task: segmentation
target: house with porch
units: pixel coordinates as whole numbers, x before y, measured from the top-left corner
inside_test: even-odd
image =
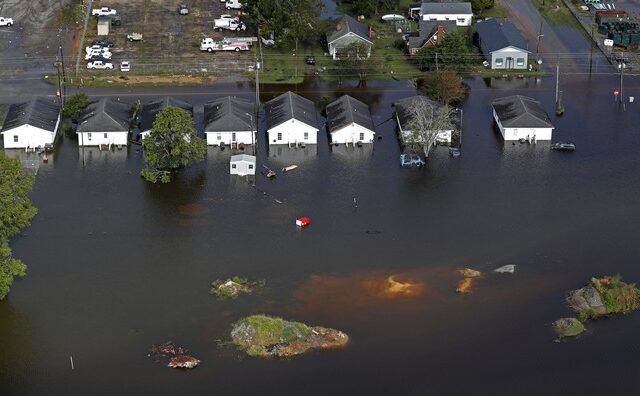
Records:
[[[90,103],[85,110],[81,114],[76,132],[78,136],[78,142],[79,146],[126,146],[128,142],[128,138],[130,126],[130,121],[131,105],[106,97]]]
[[[476,25],[478,43],[485,58],[490,65],[490,69],[528,69],[528,56],[530,52],[524,39],[516,27],[510,20],[494,18],[489,20],[479,21]]]
[[[375,135],[373,122],[368,105],[348,95],[344,95],[326,106],[327,122],[328,128],[331,138],[331,143],[340,144],[373,143]]]
[[[370,27],[356,20],[350,16],[344,15],[336,21],[331,29],[326,34],[329,53],[335,61],[340,58],[340,54],[344,52],[354,45],[359,45],[363,50],[355,55],[360,59],[366,59],[370,57],[373,45],[372,32]]]
[[[296,145],[317,144],[317,138],[318,132],[316,110],[312,101],[290,91],[288,91],[265,103],[265,109],[267,128],[267,136],[269,145]]]
[[[238,97],[227,96],[207,103],[204,107],[204,119],[206,140],[208,145],[213,145],[217,146],[224,145],[253,145],[255,142],[255,136],[257,129],[257,123],[254,103]]]
[[[549,118],[544,108],[540,102],[532,98],[520,95],[513,95],[496,99],[492,103],[493,113],[494,119],[502,136],[505,141],[510,141],[524,139],[531,141],[546,140],[551,140],[554,127]]]
[[[13,104],[9,106],[8,112],[1,130],[5,149],[18,148],[30,149],[41,148],[53,144],[56,138],[60,122],[60,107],[57,102],[47,98],[41,97],[32,99],[28,102]]]
[[[148,136],[151,132],[152,127],[157,115],[162,111],[169,107],[178,107],[188,112],[193,118],[193,106],[189,103],[167,96],[166,97],[146,103],[142,106],[140,125],[141,137],[143,139]]]

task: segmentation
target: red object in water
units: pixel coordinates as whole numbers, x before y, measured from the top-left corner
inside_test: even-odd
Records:
[[[297,219],[296,220],[296,225],[299,227],[305,227],[309,225],[310,225],[311,219],[308,217],[302,217]]]

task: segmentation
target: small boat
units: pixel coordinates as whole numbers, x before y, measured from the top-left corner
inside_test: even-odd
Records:
[[[299,166],[296,165],[289,165],[291,166],[284,167],[282,168],[282,172],[288,172],[294,170]]]
[[[309,226],[311,221],[309,217],[301,217],[297,219],[296,220],[296,225],[299,227],[304,227]]]
[[[553,150],[564,151],[575,151],[576,148],[574,143],[563,143],[559,142],[551,145],[551,149]]]
[[[387,22],[390,21],[400,21],[405,20],[405,17],[401,15],[397,14],[386,14],[381,17],[382,20]]]
[[[264,176],[270,179],[274,178],[276,175],[275,171],[272,170],[265,165],[262,166],[266,169],[266,172],[261,172]]]

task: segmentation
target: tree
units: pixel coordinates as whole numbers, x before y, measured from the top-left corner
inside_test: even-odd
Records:
[[[410,133],[402,136],[403,144],[413,147],[418,147],[422,149],[425,157],[427,159],[431,148],[435,145],[438,134],[444,131],[455,130],[452,120],[453,110],[447,105],[438,106],[421,97],[416,97],[407,108],[407,117],[408,121],[405,128]]]
[[[419,89],[428,96],[434,98],[441,103],[447,105],[460,101],[465,98],[468,92],[468,89],[456,72],[448,70],[427,73],[423,79],[419,82]]]
[[[296,46],[298,40],[308,40],[316,38],[318,31],[318,22],[322,5],[319,0],[248,0],[245,8],[251,16],[252,15],[261,26],[262,31],[270,31],[278,35],[280,40],[292,40],[296,42]]]
[[[25,174],[21,163],[18,159],[10,158],[0,151],[0,301],[6,296],[13,282],[14,277],[24,275],[27,267],[19,260],[13,258],[8,242],[9,238],[17,234],[22,228],[27,227],[37,212],[37,208],[33,207],[28,197],[34,182],[34,177]]]
[[[462,69],[471,61],[469,47],[467,41],[467,37],[460,31],[455,31],[445,35],[441,43],[422,48],[416,53],[416,60],[421,67],[429,69]]]
[[[207,149],[205,141],[197,135],[191,115],[185,110],[175,107],[169,107],[157,114],[149,135],[143,139],[143,145],[145,156],[146,168],[141,171],[141,175],[147,180],[154,183],[158,181],[165,183],[169,182],[171,172],[181,167],[186,167],[193,163],[201,161],[205,158]]]
[[[492,8],[494,5],[494,0],[471,0],[472,9],[474,13],[479,14],[483,11],[483,10]]]
[[[400,4],[400,0],[345,0],[341,2],[347,4],[349,9],[353,14],[360,15],[364,15],[368,17],[378,14],[382,12],[391,11],[397,11]]]
[[[364,81],[375,67],[375,63],[368,57],[370,49],[368,45],[364,43],[353,43],[340,50],[337,54],[338,59],[334,64],[334,72],[341,78],[357,77],[360,81]]]
[[[88,98],[86,94],[81,92],[79,92],[69,97],[68,97],[62,110],[62,116],[76,121],[79,117],[81,112],[87,107],[88,103]]]

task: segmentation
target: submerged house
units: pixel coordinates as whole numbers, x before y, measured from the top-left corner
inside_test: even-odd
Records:
[[[326,109],[328,129],[331,137],[331,143],[338,144],[372,143],[375,136],[374,127],[370,112],[368,105],[348,95],[344,95],[328,105]]]
[[[248,175],[255,175],[256,161],[256,157],[251,155],[244,154],[240,154],[231,156],[230,163],[230,174],[233,175],[245,176]]]
[[[472,7],[470,2],[422,2],[420,9],[420,15],[422,20],[429,21],[454,21],[457,26],[471,26],[473,14]]]
[[[508,20],[500,19],[488,19],[490,20],[480,21],[476,25],[479,46],[485,58],[490,64],[491,69],[526,69],[528,66],[528,47],[523,37],[513,23]]]
[[[403,142],[410,138],[412,133],[410,125],[411,117],[411,107],[414,106],[416,101],[421,101],[427,106],[432,108],[434,111],[443,106],[441,104],[428,98],[429,97],[419,95],[399,100],[393,104],[396,110],[395,113],[400,138]],[[436,141],[438,143],[451,143],[453,130],[443,130],[437,132]]]
[[[532,98],[519,95],[514,95],[497,99],[492,102],[493,114],[496,123],[504,140],[509,141],[522,139],[531,140],[551,140],[554,127],[540,102]]]
[[[414,56],[420,49],[435,45],[441,44],[443,39],[447,34],[452,33],[457,29],[456,21],[429,21],[421,20],[419,23],[419,31],[412,33],[407,36],[407,44],[410,56]]]
[[[120,145],[127,145],[130,122],[130,105],[108,98],[104,98],[98,101],[90,103],[81,115],[76,132],[78,136],[78,144],[81,146]]]
[[[292,145],[317,144],[317,136],[318,132],[317,123],[316,110],[312,101],[289,91],[265,103],[265,109],[267,125],[267,136],[269,145],[276,145],[283,144]]]
[[[143,105],[141,113],[141,121],[140,128],[142,140],[151,133],[152,127],[157,115],[162,111],[169,107],[175,107],[180,108],[190,113],[193,118],[193,106],[186,102],[168,96],[163,98],[149,102]]]
[[[56,138],[60,122],[60,107],[58,103],[48,99],[39,97],[24,103],[13,104],[9,107],[8,112],[0,133],[3,135],[4,148],[43,148],[47,145],[53,144]]]
[[[358,59],[365,59],[370,57],[373,44],[372,33],[370,27],[356,20],[350,16],[344,15],[336,21],[334,27],[326,34],[329,53],[335,60],[340,59],[340,53],[344,53],[344,51],[354,45],[361,45],[364,49],[362,53],[358,52],[356,55]]]
[[[204,107],[204,119],[206,140],[208,145],[249,145],[254,144],[257,127],[255,111],[255,107],[253,103],[247,100],[235,97],[228,96],[207,103]]]

